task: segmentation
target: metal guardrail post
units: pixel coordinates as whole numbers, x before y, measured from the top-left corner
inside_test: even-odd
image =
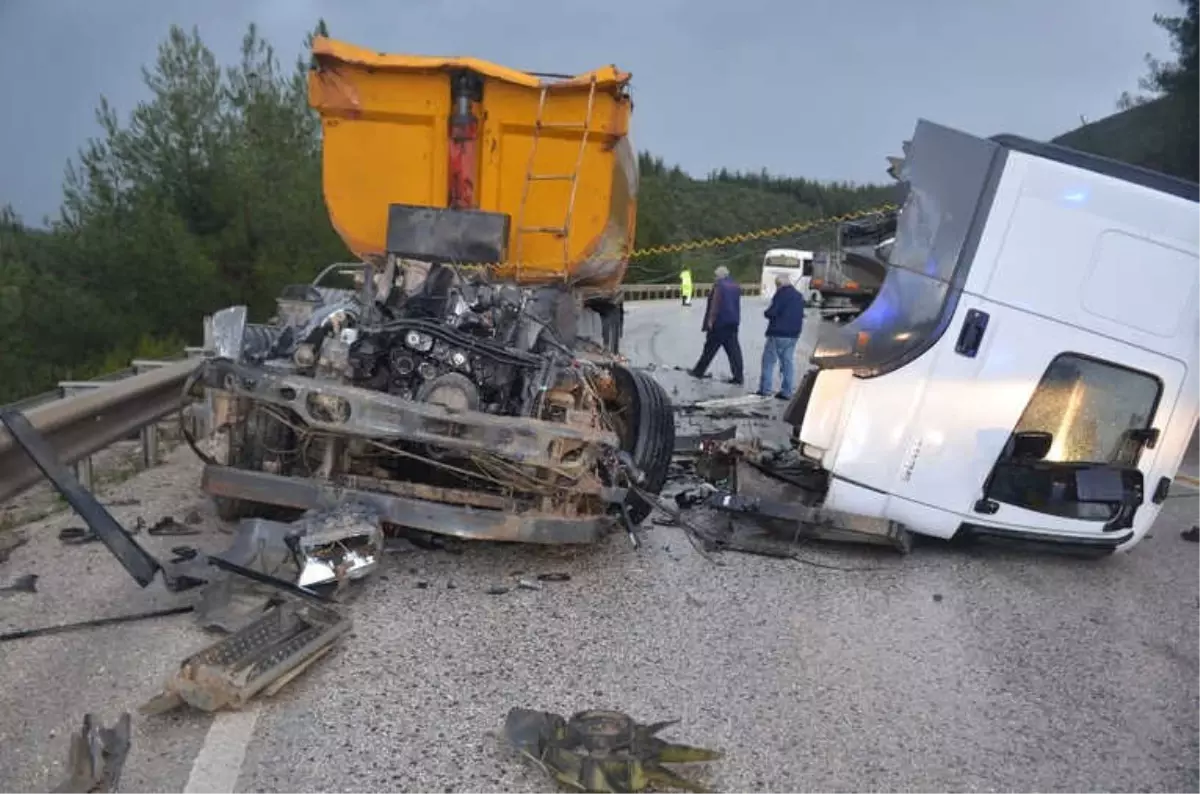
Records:
[[[140,437],[142,449],[142,460],[144,468],[148,469],[154,467],[158,461],[159,440],[158,425],[156,421],[143,427],[140,432]],[[156,360],[136,359],[131,363],[137,374],[161,368],[176,362]],[[194,358],[195,356],[188,355],[187,358]]]
[[[109,382],[97,382],[61,381],[58,385],[62,397],[66,398],[109,385]],[[93,462],[90,455],[79,460],[74,467],[75,475],[83,487],[89,492],[93,490],[94,478]]]

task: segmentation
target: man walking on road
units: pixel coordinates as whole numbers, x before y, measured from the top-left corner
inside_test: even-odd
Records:
[[[682,303],[683,306],[690,306],[693,294],[693,284],[692,275],[689,267],[685,266],[679,275],[680,279]]]
[[[730,277],[727,267],[719,266],[713,271],[716,279],[709,294],[702,329],[707,334],[702,354],[696,364],[688,373],[694,377],[703,379],[718,349],[724,349],[729,361],[732,376],[727,382],[736,385],[743,385],[743,360],[738,338],[738,330],[740,323],[740,286]]]
[[[768,321],[761,365],[760,385],[757,393],[761,396],[770,396],[776,361],[778,361],[782,375],[780,391],[773,396],[782,399],[790,399],[794,390],[795,362],[795,349],[803,325],[805,306],[804,298],[794,286],[786,275],[780,274],[775,279],[777,288],[769,306],[764,314]]]

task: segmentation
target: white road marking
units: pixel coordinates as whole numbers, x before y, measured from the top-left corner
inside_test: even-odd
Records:
[[[256,703],[240,711],[221,712],[216,715],[203,744],[195,760],[184,790],[185,794],[210,794],[234,792],[246,753],[259,713],[259,708]]]

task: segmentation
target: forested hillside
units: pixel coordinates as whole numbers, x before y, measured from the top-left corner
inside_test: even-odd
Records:
[[[1200,139],[1197,132],[1200,119],[1200,84],[1198,70],[1198,0],[1181,0],[1183,15],[1176,17],[1156,15],[1153,22],[1169,34],[1177,59],[1169,63],[1158,62],[1148,57],[1148,73],[1141,82],[1141,94],[1123,94],[1119,102],[1120,112],[1078,128],[1056,138],[1054,142],[1178,176],[1193,181],[1200,180]]]
[[[60,379],[87,377],[124,366],[131,357],[165,355],[199,340],[202,316],[226,304],[247,303],[259,318],[268,315],[281,284],[310,279],[323,265],[350,257],[329,223],[321,195],[319,123],[306,102],[305,61],[282,65],[271,47],[250,28],[238,63],[220,64],[196,34],[173,28],[144,74],[150,97],[122,118],[101,98],[97,112],[99,130],[68,169],[61,215],[45,230],[28,228],[9,210],[0,208],[0,403],[44,390]],[[728,235],[876,206],[894,197],[894,187],[823,184],[801,179],[719,172],[697,180],[655,155],[642,154],[637,247]],[[821,246],[827,234],[768,240],[694,253],[636,258],[627,281],[674,281],[681,263],[691,264],[698,280],[707,280],[716,264],[727,264],[739,277],[754,278],[763,250],[773,245]],[[1181,59],[1178,65],[1153,65],[1147,97],[1190,94],[1195,107],[1195,0],[1184,0],[1187,17],[1157,21],[1175,35]],[[1195,110],[1190,131],[1163,145],[1183,162],[1190,139],[1191,169],[1195,169]]]

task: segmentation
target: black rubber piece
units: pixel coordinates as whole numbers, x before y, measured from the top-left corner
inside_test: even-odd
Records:
[[[675,423],[673,406],[667,393],[659,383],[647,373],[616,366],[614,372],[620,392],[630,396],[629,413],[626,436],[622,441],[623,450],[630,453],[635,466],[645,475],[640,489],[655,495],[660,493],[666,482],[675,444]],[[639,525],[653,512],[654,506],[637,494],[631,493],[628,498],[629,518],[634,525]]]

